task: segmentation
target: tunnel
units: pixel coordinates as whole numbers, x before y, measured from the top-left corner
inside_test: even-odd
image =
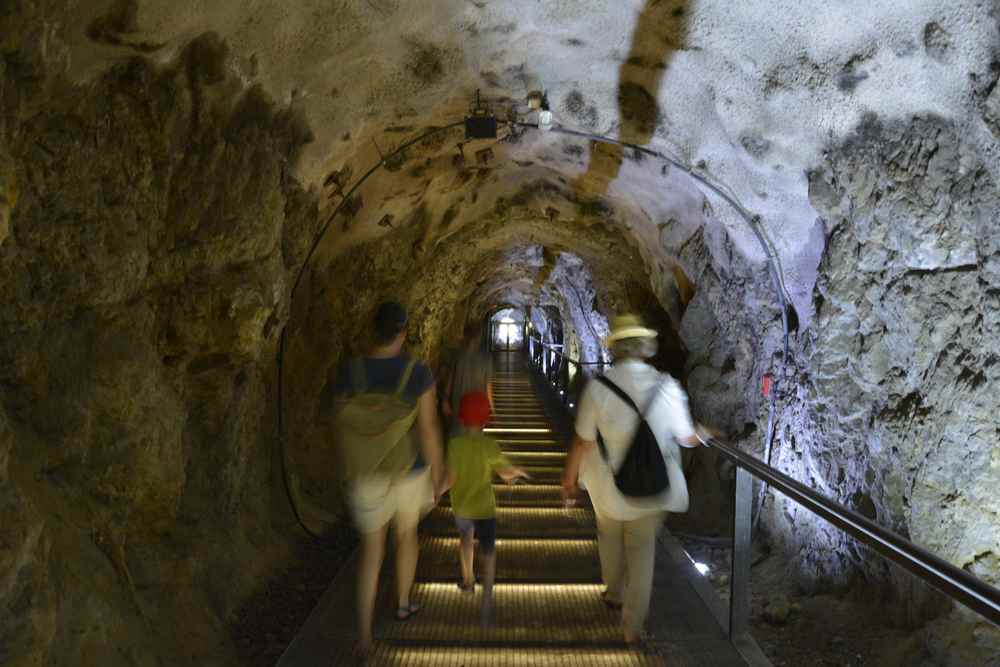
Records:
[[[0,9],[0,665],[293,665],[288,653],[319,611],[351,586],[358,541],[345,500],[342,460],[330,428],[330,388],[339,365],[372,349],[372,315],[384,300],[399,301],[408,313],[405,350],[446,379],[471,325],[498,361],[499,385],[509,396],[530,391],[568,445],[574,413],[588,384],[615,364],[605,342],[617,315],[633,312],[660,335],[652,365],[682,385],[693,419],[713,426],[745,463],[710,445],[682,453],[691,507],[668,518],[656,562],[698,565],[690,579],[718,603],[731,599],[740,508],[747,510],[748,635],[762,664],[1000,665],[1000,599],[1000,191],[1000,4],[978,0],[832,3],[699,0],[389,0],[213,2],[142,0],[5,0]],[[573,640],[502,632],[478,646],[454,620],[425,642],[418,623],[386,629],[396,664],[485,664],[504,647],[522,664],[702,664],[680,626],[658,616],[655,590],[652,617],[667,633],[638,653],[576,627]],[[982,607],[955,596],[758,476],[737,503],[750,458],[884,530],[978,592]],[[512,597],[540,583],[509,582]],[[354,618],[347,602],[329,618]]]

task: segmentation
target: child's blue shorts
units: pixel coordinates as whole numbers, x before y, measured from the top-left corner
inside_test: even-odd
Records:
[[[459,532],[462,535],[472,534],[478,539],[481,552],[484,554],[489,554],[493,553],[495,549],[496,529],[496,519],[466,519],[455,515],[455,522]]]

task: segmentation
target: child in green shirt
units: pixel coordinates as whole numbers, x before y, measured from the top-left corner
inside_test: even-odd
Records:
[[[484,621],[488,621],[492,613],[492,591],[495,575],[496,504],[492,484],[492,475],[494,471],[509,484],[520,478],[528,478],[527,473],[511,464],[501,452],[497,441],[481,432],[490,417],[490,405],[485,392],[471,392],[461,398],[458,418],[463,432],[448,442],[447,465],[450,472],[450,497],[457,528],[461,536],[460,559],[462,580],[458,587],[464,592],[472,592],[474,588],[473,560],[475,538],[479,540],[483,591],[482,612]]]

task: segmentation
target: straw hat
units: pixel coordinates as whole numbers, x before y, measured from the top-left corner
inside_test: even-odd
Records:
[[[641,317],[634,314],[624,314],[616,316],[612,319],[611,328],[611,332],[604,340],[605,345],[608,346],[620,340],[631,338],[654,338],[658,336],[658,331],[645,327]]]

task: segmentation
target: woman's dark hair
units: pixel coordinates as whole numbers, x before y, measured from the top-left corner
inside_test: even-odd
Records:
[[[380,304],[376,310],[373,323],[376,343],[382,345],[386,344],[394,340],[406,327],[408,319],[405,308],[399,303],[394,301],[385,301]]]

